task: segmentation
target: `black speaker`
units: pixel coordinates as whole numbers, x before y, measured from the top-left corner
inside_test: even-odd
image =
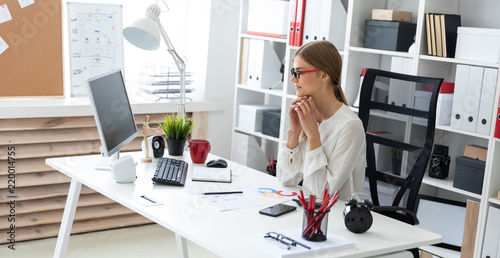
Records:
[[[371,226],[373,222],[373,218],[370,211],[373,207],[373,203],[369,200],[365,199],[362,201],[357,201],[354,196],[347,200],[345,204],[346,206],[343,212],[344,220],[345,225],[348,230],[354,233],[363,233],[367,231]]]
[[[148,142],[149,152],[149,156],[156,158],[163,157],[165,149],[165,142],[162,136],[158,135],[154,135],[156,136],[150,136],[147,138]],[[145,145],[143,141],[142,146],[142,148],[145,155]]]
[[[433,152],[431,156],[430,161],[429,176],[434,178],[443,179],[447,177],[449,172],[450,157],[448,155],[448,147],[446,146],[436,144],[435,143]]]

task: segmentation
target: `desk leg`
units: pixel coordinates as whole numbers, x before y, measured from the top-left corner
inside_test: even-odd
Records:
[[[176,233],[175,234],[177,246],[177,249],[179,253],[179,257],[186,258],[188,258],[188,252],[187,248],[186,239],[180,235]]]
[[[59,233],[54,254],[54,258],[64,257],[65,255],[75,215],[78,201],[82,185],[82,183],[74,179],[72,179],[69,190],[65,207],[62,219]]]

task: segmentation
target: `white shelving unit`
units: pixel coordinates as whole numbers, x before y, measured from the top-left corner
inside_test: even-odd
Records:
[[[360,81],[360,73],[363,68],[373,68],[389,70],[391,57],[411,58],[413,66],[411,74],[420,76],[444,78],[445,81],[454,82],[456,65],[461,64],[499,69],[500,65],[496,63],[431,56],[427,56],[425,21],[425,13],[437,13],[460,14],[462,26],[500,29],[500,17],[497,13],[500,8],[500,1],[488,0],[472,1],[466,0],[349,0],[348,7],[344,46],[337,46],[343,58],[342,77],[341,83],[348,102],[352,103],[356,97]],[[500,201],[496,198],[500,187],[500,140],[493,137],[495,123],[491,123],[490,136],[468,132],[441,125],[436,126],[435,143],[449,146],[451,159],[450,173],[447,179],[441,180],[426,176],[422,182],[427,194],[449,197],[462,201],[469,199],[480,202],[480,209],[474,253],[474,257],[481,257],[489,205],[500,209]],[[249,0],[241,0],[240,21],[240,30],[238,52],[237,67],[240,63],[241,41],[245,38],[250,38],[270,41],[281,54],[280,58],[285,60],[285,70],[283,88],[276,90],[256,89],[239,84],[240,72],[238,68],[235,85],[234,120],[233,134],[240,133],[254,137],[261,144],[260,149],[266,157],[270,156],[276,158],[280,144],[286,140],[286,134],[289,123],[287,113],[291,100],[295,98],[295,90],[291,82],[289,72],[292,65],[291,57],[299,47],[288,46],[288,39],[278,39],[248,35],[246,33]],[[371,18],[372,9],[389,9],[412,12],[412,22],[417,24],[416,30],[415,49],[413,53],[363,48],[364,28],[365,20]],[[487,147],[488,151],[482,193],[478,194],[454,188],[453,183],[456,156],[463,156],[464,145],[476,144]],[[280,138],[275,138],[260,133],[246,131],[237,127],[239,104],[267,104],[281,106]],[[500,91],[500,80],[497,79],[494,108],[495,117]],[[377,115],[387,120],[391,117],[382,113]],[[357,108],[351,108],[356,112]]]

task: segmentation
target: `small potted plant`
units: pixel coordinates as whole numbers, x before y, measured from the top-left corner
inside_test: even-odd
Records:
[[[389,151],[392,159],[392,166],[393,174],[397,175],[401,175],[401,164],[402,160],[403,150],[396,148],[388,146]]]
[[[165,115],[162,123],[158,123],[163,132],[165,133],[167,141],[167,146],[169,155],[174,156],[182,156],[187,138],[194,128],[194,124],[192,118],[186,119],[185,116],[181,117],[173,115]]]

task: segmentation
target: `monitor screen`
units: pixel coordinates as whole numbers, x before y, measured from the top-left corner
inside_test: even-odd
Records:
[[[117,69],[107,73],[87,79],[87,84],[89,96],[94,113],[96,123],[102,144],[101,149],[102,154],[107,157],[119,152],[120,149],[135,138],[137,137],[138,133],[133,114],[130,105],[121,69]]]

